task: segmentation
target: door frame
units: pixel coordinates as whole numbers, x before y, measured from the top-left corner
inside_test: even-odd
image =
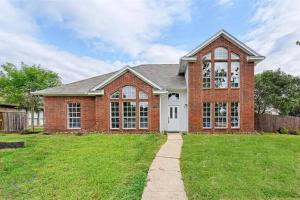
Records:
[[[167,118],[168,116],[167,125],[167,131],[170,132],[179,132],[180,130],[180,125],[179,121],[180,117],[180,105],[168,105],[168,108],[167,113],[168,111]],[[177,123],[177,127],[171,129],[169,125],[169,122],[170,118],[169,120],[170,115],[169,117],[170,113],[170,107],[173,107],[171,108],[177,107],[177,119],[176,117]],[[175,113],[173,109],[172,110],[173,113],[171,114]]]

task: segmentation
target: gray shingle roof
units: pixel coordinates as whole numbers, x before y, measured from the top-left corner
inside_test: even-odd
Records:
[[[178,74],[179,64],[147,64],[143,65],[139,65],[131,68],[136,71],[145,77],[158,85],[164,89],[186,89],[185,77],[177,75]],[[41,94],[56,95],[63,94],[67,95],[86,94],[93,88],[107,79],[116,73],[117,71],[110,73],[101,75],[83,80],[71,83],[56,87],[46,89],[35,92],[34,94]]]

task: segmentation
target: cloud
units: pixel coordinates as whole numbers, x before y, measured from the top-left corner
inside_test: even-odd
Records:
[[[299,13],[300,7],[300,0],[266,0],[257,4],[257,9],[251,22],[256,26],[247,34],[247,44],[261,54],[267,56],[266,60],[259,64],[256,69],[259,72],[269,69],[275,69],[279,67],[288,73],[295,75],[300,75],[300,48],[296,45],[296,41],[300,39],[300,17]]]
[[[82,1],[76,0],[54,1],[16,1],[0,0],[1,11],[0,18],[0,63],[11,62],[17,64],[23,61],[28,64],[41,64],[41,66],[59,73],[65,83],[112,71],[118,69],[127,64],[132,65],[143,63],[162,63],[166,62],[177,63],[180,56],[184,55],[185,51],[175,47],[158,43],[154,41],[160,37],[163,31],[171,26],[177,20],[189,20],[188,4],[188,0],[171,1],[173,0],[151,1],[141,0],[137,1],[125,0],[115,2],[106,0],[100,1]],[[103,60],[92,58],[88,56],[79,56],[66,51],[50,44],[45,43],[38,39],[39,27],[38,19],[47,20],[56,26],[59,25],[68,29],[76,33],[79,38],[95,44],[99,43],[110,48],[127,53],[132,61],[128,62],[109,60]]]
[[[234,1],[232,0],[217,0],[217,5],[221,6],[225,6],[230,7],[234,5]]]
[[[109,44],[110,46],[129,54],[131,56],[138,57],[144,51],[146,46],[161,36],[162,32],[173,24],[178,20],[190,21],[189,0],[120,0],[116,1],[106,0],[66,0],[62,1],[58,0],[48,1],[30,1],[26,0],[29,12],[41,15],[51,21],[58,23],[67,28],[75,32],[80,38],[88,40],[95,43],[103,42]]]

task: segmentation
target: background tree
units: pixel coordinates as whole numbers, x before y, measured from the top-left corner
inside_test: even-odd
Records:
[[[32,131],[34,131],[34,112],[39,110],[42,105],[41,97],[30,94],[32,92],[50,87],[61,85],[61,80],[57,73],[40,68],[40,66],[32,65],[34,66],[29,66],[23,63],[22,62],[20,68],[18,68],[14,65],[10,63],[6,63],[1,66],[0,71],[0,96],[8,103],[13,103],[18,104],[20,108],[23,108],[31,112],[31,117]]]
[[[255,109],[258,114],[262,114],[266,112],[267,109],[273,108],[278,110],[280,115],[291,115],[296,112],[296,111],[300,106],[300,78],[285,73],[279,69],[275,71],[269,70],[255,76],[255,80],[256,84],[255,89]]]

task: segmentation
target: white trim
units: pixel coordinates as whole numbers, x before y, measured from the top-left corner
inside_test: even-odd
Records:
[[[210,38],[202,43],[197,47],[183,57],[189,57],[193,56],[199,51],[221,36],[223,35],[224,36],[249,54],[250,54],[257,57],[261,57],[261,55],[256,52],[246,45],[233,36],[223,29],[222,29]]]
[[[100,89],[104,87],[104,86],[108,84],[122,75],[126,72],[129,71],[147,83],[152,86],[160,90],[162,90],[162,88],[158,85],[153,82],[142,75],[133,69],[129,66],[126,66],[121,69],[115,74],[104,81],[93,88],[92,87],[91,91],[94,91],[100,88]]]
[[[255,62],[256,64],[264,60],[266,58],[263,56],[247,56],[247,60],[248,62],[251,61]]]
[[[118,101],[111,101],[109,102],[110,106],[110,112],[109,110],[110,114],[110,121],[109,119],[110,123],[109,121],[110,125],[110,129],[113,130],[119,130],[120,128],[120,102]],[[118,107],[119,111],[119,128],[112,128],[112,119],[111,104],[112,102],[116,102],[119,103],[119,107],[118,105],[119,109]]]
[[[165,90],[153,90],[153,94],[165,94],[169,92]]]
[[[98,93],[98,91],[96,92],[92,92],[76,93],[51,93],[53,94],[49,93],[45,93],[39,92],[38,91],[36,92],[32,92],[30,93],[34,95],[49,96],[100,96],[104,95],[104,90],[100,90]]]
[[[71,104],[71,102],[67,103],[67,129],[74,130],[81,130],[81,103],[76,103],[80,105],[80,127],[75,127],[71,128],[69,124],[70,123],[69,114],[69,104]]]
[[[149,129],[149,102],[148,101],[141,101],[140,100],[138,109],[139,119],[139,127],[138,125],[139,129],[146,129],[144,130]],[[147,104],[147,127],[141,127],[141,114],[140,116],[141,112],[140,107],[141,109],[140,105],[141,103],[145,103],[146,102]]]

